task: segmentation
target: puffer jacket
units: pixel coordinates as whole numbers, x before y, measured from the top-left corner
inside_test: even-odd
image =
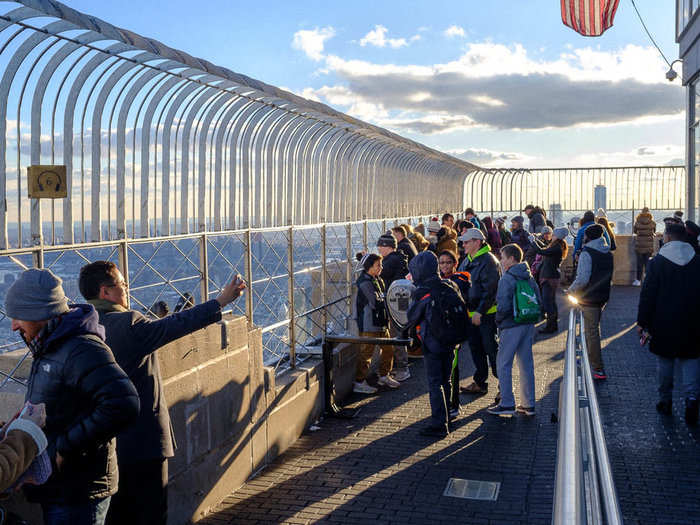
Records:
[[[415,247],[418,253],[427,250],[430,244],[428,240],[419,232],[414,232],[413,234],[409,234],[409,239]]]
[[[654,245],[656,230],[656,224],[651,214],[649,213],[640,213],[636,218],[633,229],[633,233],[635,234],[634,242],[635,252],[642,254],[652,254],[654,251]]]
[[[30,501],[59,503],[64,504],[108,497],[117,492],[118,484],[117,460],[114,436],[137,417],[139,410],[139,399],[136,389],[123,370],[119,367],[104,340],[104,328],[98,323],[98,315],[92,305],[72,305],[70,311],[52,320],[29,345],[34,356],[25,399],[33,404],[46,403],[47,418],[44,430],[48,441],[47,451],[53,463],[53,473],[47,482],[40,486],[26,486],[25,490]],[[60,470],[55,463],[57,451],[64,458]]]
[[[454,347],[446,347],[431,334],[429,325],[427,321],[431,290],[440,284],[440,280],[437,257],[432,251],[420,252],[411,262],[409,268],[416,288],[413,292],[412,302],[407,313],[409,325],[413,328],[417,325],[422,346],[425,352],[434,353],[442,353],[450,351]],[[458,286],[451,281],[445,280],[458,291]]]
[[[482,315],[495,313],[496,309],[496,296],[499,278],[500,278],[500,266],[498,261],[492,253],[488,244],[484,244],[480,250],[473,256],[467,256],[459,267],[459,271],[464,271],[469,272],[472,284],[469,293],[469,297],[467,301],[467,305],[470,312],[477,312]]]
[[[515,289],[517,281],[528,280],[532,288],[536,295],[538,304],[542,306],[542,300],[539,288],[534,279],[527,264],[522,262],[509,268],[503,275],[498,284],[497,295],[497,302],[496,323],[499,328],[504,329],[522,325],[515,322],[514,317],[514,299]]]
[[[673,241],[663,245],[658,254],[650,261],[646,277],[641,290],[638,312],[637,323],[651,334],[650,351],[657,355],[669,358],[700,358],[700,347],[697,343],[700,338],[700,300],[700,258],[689,244],[681,241]]]
[[[451,228],[443,226],[438,233],[437,254],[441,253],[444,250],[449,250],[455,253],[458,253],[457,235],[456,231]]]

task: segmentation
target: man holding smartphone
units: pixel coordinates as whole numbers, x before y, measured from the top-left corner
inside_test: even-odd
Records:
[[[168,343],[220,320],[222,308],[237,299],[246,287],[246,283],[237,275],[221,292],[217,298],[157,320],[150,320],[137,311],[128,309],[128,289],[123,276],[115,264],[107,261],[97,261],[83,267],[80,272],[79,287],[81,294],[98,310],[100,323],[105,327],[106,341],[118,362],[136,386],[141,402],[141,409],[138,420],[117,436],[117,452],[120,475],[119,491],[112,500],[107,523],[118,524],[167,524],[167,483],[168,479],[167,458],[174,456],[174,444],[167,405],[163,390],[156,350]]]

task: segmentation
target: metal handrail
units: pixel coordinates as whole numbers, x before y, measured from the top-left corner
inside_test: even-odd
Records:
[[[600,412],[586,348],[583,314],[579,308],[572,308],[570,312],[562,383],[560,388],[559,409],[559,432],[552,523],[556,525],[573,524],[596,524],[621,525],[622,520],[600,416]]]

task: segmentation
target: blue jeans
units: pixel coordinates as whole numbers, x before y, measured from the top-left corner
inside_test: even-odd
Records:
[[[448,423],[447,405],[447,401],[450,395],[450,379],[454,355],[454,351],[440,352],[430,352],[424,344],[424,364],[427,378],[429,399],[431,408],[431,412],[430,425],[435,427],[444,426]]]
[[[45,525],[103,525],[110,505],[111,497],[101,499],[91,500],[82,503],[74,504],[42,504],[42,507]]]
[[[499,384],[501,393],[501,400],[500,405],[504,407],[515,407],[515,401],[512,386],[512,374],[513,360],[517,354],[520,376],[520,396],[521,404],[526,407],[535,407],[535,390],[534,361],[532,348],[535,332],[534,325],[528,324],[514,327],[501,329],[499,333],[499,349],[497,355],[497,363]]]
[[[693,398],[698,399],[700,392],[700,358],[692,359],[677,359],[681,372],[682,383],[681,390],[681,395],[685,398]],[[675,359],[658,356],[658,361],[659,397],[660,401],[671,401],[674,379],[674,367]]]

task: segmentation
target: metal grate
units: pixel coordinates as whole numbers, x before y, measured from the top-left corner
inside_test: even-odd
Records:
[[[493,482],[473,480],[469,480],[457,478],[450,478],[443,494],[445,496],[467,499],[490,501],[496,501],[500,490],[500,482]]]

